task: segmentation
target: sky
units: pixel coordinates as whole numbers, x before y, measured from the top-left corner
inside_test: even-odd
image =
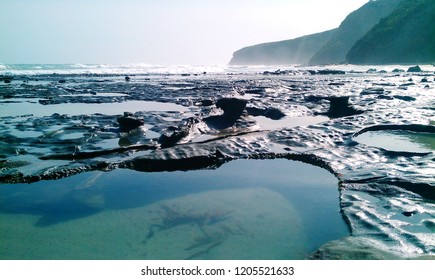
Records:
[[[169,0],[0,0],[0,63],[9,64],[27,64],[40,63],[44,64],[71,63],[96,64],[116,64],[141,63],[167,65],[183,64],[206,65],[225,65],[230,61],[233,52],[243,47],[261,43],[290,39],[336,28],[348,14],[365,4],[369,0]]]

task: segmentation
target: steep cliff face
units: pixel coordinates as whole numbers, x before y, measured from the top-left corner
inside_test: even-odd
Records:
[[[349,52],[347,56],[347,62],[355,64],[384,64],[407,63],[435,63],[435,0],[404,0],[395,11],[381,21],[355,44]]]
[[[361,38],[383,18],[387,16],[393,12],[403,0],[372,0],[357,10],[348,15],[337,30],[326,44],[310,59],[309,64],[333,64],[342,63],[346,60],[346,56],[349,51],[360,38]]]
[[[322,46],[329,40],[336,30],[335,29],[324,32],[305,36],[294,39],[282,41],[261,44],[243,48],[235,52],[230,62],[233,65],[263,65],[296,64],[306,64],[315,53],[319,51]]]

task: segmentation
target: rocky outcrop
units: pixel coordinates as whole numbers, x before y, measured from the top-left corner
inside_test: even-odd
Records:
[[[233,126],[237,120],[241,117],[246,107],[247,101],[242,99],[232,98],[221,98],[216,103],[216,107],[221,109],[225,112],[222,115],[212,116],[204,118],[205,123],[210,127],[216,129],[224,129]]]
[[[117,118],[118,124],[119,124],[119,128],[121,132],[128,132],[137,128],[143,125],[144,125],[144,121],[139,119],[135,118],[133,114],[129,112],[124,112],[124,116],[122,117]]]
[[[335,29],[327,31],[305,36],[289,40],[260,44],[243,48],[235,52],[230,62],[231,65],[271,65],[294,64],[306,64],[315,53],[319,51],[322,46],[329,40],[334,33]]]

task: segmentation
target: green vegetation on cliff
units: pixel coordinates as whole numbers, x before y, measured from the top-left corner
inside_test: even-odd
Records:
[[[309,60],[331,37],[335,31],[335,29],[319,33],[305,36],[294,39],[282,41],[261,44],[243,48],[235,52],[231,61],[230,64],[235,65],[258,65],[301,64],[306,64]]]
[[[354,45],[347,55],[347,62],[355,64],[383,64],[416,63],[431,63],[435,62],[435,0],[404,0],[393,13],[383,19]]]
[[[342,63],[346,60],[346,55],[356,42],[362,37],[383,18],[387,16],[394,11],[402,0],[373,0],[362,6],[362,7],[348,15],[328,42],[310,59],[309,64],[333,64]]]

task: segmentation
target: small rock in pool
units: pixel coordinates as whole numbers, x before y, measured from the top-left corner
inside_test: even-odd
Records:
[[[123,117],[116,118],[119,124],[119,128],[121,132],[128,132],[141,126],[144,125],[144,121],[133,117],[133,114],[128,112],[125,112]]]

